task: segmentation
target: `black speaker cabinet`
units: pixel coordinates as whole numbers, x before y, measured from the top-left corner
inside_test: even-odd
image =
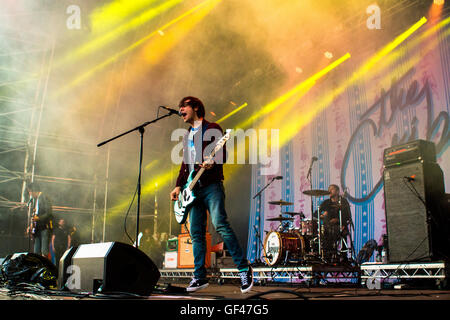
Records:
[[[386,218],[388,241],[388,262],[429,261],[437,259],[446,255],[448,244],[444,242],[446,226],[444,216],[440,209],[440,203],[445,191],[443,174],[438,164],[430,162],[415,162],[397,166],[385,168],[383,176],[384,180],[384,190]]]
[[[138,249],[130,245],[118,242],[109,242],[105,243],[84,244],[75,249],[68,249],[60,260],[60,267],[58,287],[67,289],[73,292],[110,293],[116,293],[125,292],[145,296],[150,295],[154,288],[160,277],[160,273],[158,269],[151,259],[144,253]],[[69,264],[66,260],[70,260]]]

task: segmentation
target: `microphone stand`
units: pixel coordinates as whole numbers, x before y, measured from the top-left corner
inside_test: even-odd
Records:
[[[27,226],[28,232],[28,251],[31,252],[31,242],[32,234],[31,236],[32,220],[32,214],[31,214],[33,198],[31,196],[30,199],[27,204],[27,218],[28,228]]]
[[[262,193],[269,185],[275,181],[275,178],[271,178],[273,179],[257,193],[254,195],[252,199],[256,199],[254,198],[258,197],[258,204],[259,212],[261,215],[261,197]],[[256,241],[257,248],[256,249],[257,257],[255,260],[256,263],[261,263],[261,261],[259,257],[260,253],[260,249],[259,246],[261,241],[260,237],[260,233],[258,232],[256,227],[254,225],[255,230],[255,234],[258,238],[259,241]],[[261,225],[261,219],[259,219],[259,228]],[[262,246],[263,250],[265,251],[263,244]]]
[[[350,245],[351,249],[350,253],[351,255],[351,262],[354,262],[356,258],[356,254],[354,249],[354,245],[352,235],[352,228],[353,230],[353,234],[355,230],[351,215],[351,212],[350,215],[349,224],[347,221],[347,225],[350,224],[350,228],[348,237],[350,241]],[[340,197],[341,200],[339,201],[342,201],[342,198],[346,199],[347,193],[346,189],[344,189],[344,193],[342,197]],[[343,208],[340,208],[340,215],[341,213],[341,209]]]
[[[170,112],[167,114],[162,116],[155,119],[151,121],[146,122],[136,127],[107,140],[97,144],[97,147],[100,147],[112,141],[137,130],[140,134],[140,140],[139,163],[138,185],[137,190],[137,205],[136,228],[136,242],[135,247],[138,248],[139,246],[139,241],[137,241],[139,234],[139,221],[140,213],[141,191],[141,184],[142,170],[143,148],[143,137],[145,130],[144,128],[148,125],[156,122],[162,119],[170,116],[175,113]]]
[[[317,218],[318,238],[318,251],[319,255],[323,260],[323,257],[321,245],[321,230],[320,215],[320,211],[318,207],[317,212]],[[311,175],[312,173],[312,167],[315,160],[312,160],[307,174],[307,180],[309,181],[310,185],[310,190],[313,190]],[[311,195],[311,197],[311,219],[313,219],[314,210],[313,199]]]

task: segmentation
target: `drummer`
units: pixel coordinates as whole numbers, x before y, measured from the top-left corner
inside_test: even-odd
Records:
[[[320,218],[322,219],[324,226],[324,249],[330,253],[335,253],[337,249],[337,242],[342,238],[340,237],[346,238],[349,233],[348,225],[351,224],[352,220],[350,206],[347,200],[340,195],[340,187],[332,183],[327,190],[330,194],[330,198],[322,202],[319,208],[320,213]]]

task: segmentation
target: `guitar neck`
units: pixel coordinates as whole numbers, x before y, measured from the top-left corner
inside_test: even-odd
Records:
[[[192,191],[195,185],[200,178],[203,173],[205,170],[205,168],[200,168],[200,169],[193,179],[189,185],[189,189]]]
[[[217,151],[221,149],[226,141],[229,139],[230,135],[229,131],[227,131],[227,133],[218,143],[207,158],[209,159],[213,159],[215,156]],[[202,166],[189,185],[188,188],[192,191],[195,185],[205,170]]]

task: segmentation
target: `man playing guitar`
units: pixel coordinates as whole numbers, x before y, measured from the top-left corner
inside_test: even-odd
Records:
[[[189,213],[191,239],[192,237],[194,260],[194,277],[186,290],[191,292],[208,287],[205,264],[206,242],[205,236],[207,219],[206,213],[208,209],[214,227],[221,236],[232,257],[234,262],[239,270],[241,281],[241,292],[246,293],[253,287],[253,272],[227,219],[227,214],[225,210],[225,196],[223,184],[223,171],[222,167],[225,151],[216,154],[215,161],[205,161],[203,153],[212,140],[207,138],[211,132],[217,131],[220,136],[224,133],[218,124],[209,122],[204,119],[205,113],[204,104],[196,97],[184,97],[179,104],[179,110],[184,122],[190,124],[190,128],[183,141],[183,160],[177,180],[175,189],[170,193],[171,200],[176,201],[187,182],[190,172],[205,168],[204,174],[199,179],[194,189],[196,196],[195,202]]]
[[[31,206],[31,223],[27,230],[34,239],[34,253],[47,257],[49,252],[49,247],[52,228],[52,204],[49,198],[43,194],[38,184],[33,182],[27,185],[27,189],[30,196]]]

